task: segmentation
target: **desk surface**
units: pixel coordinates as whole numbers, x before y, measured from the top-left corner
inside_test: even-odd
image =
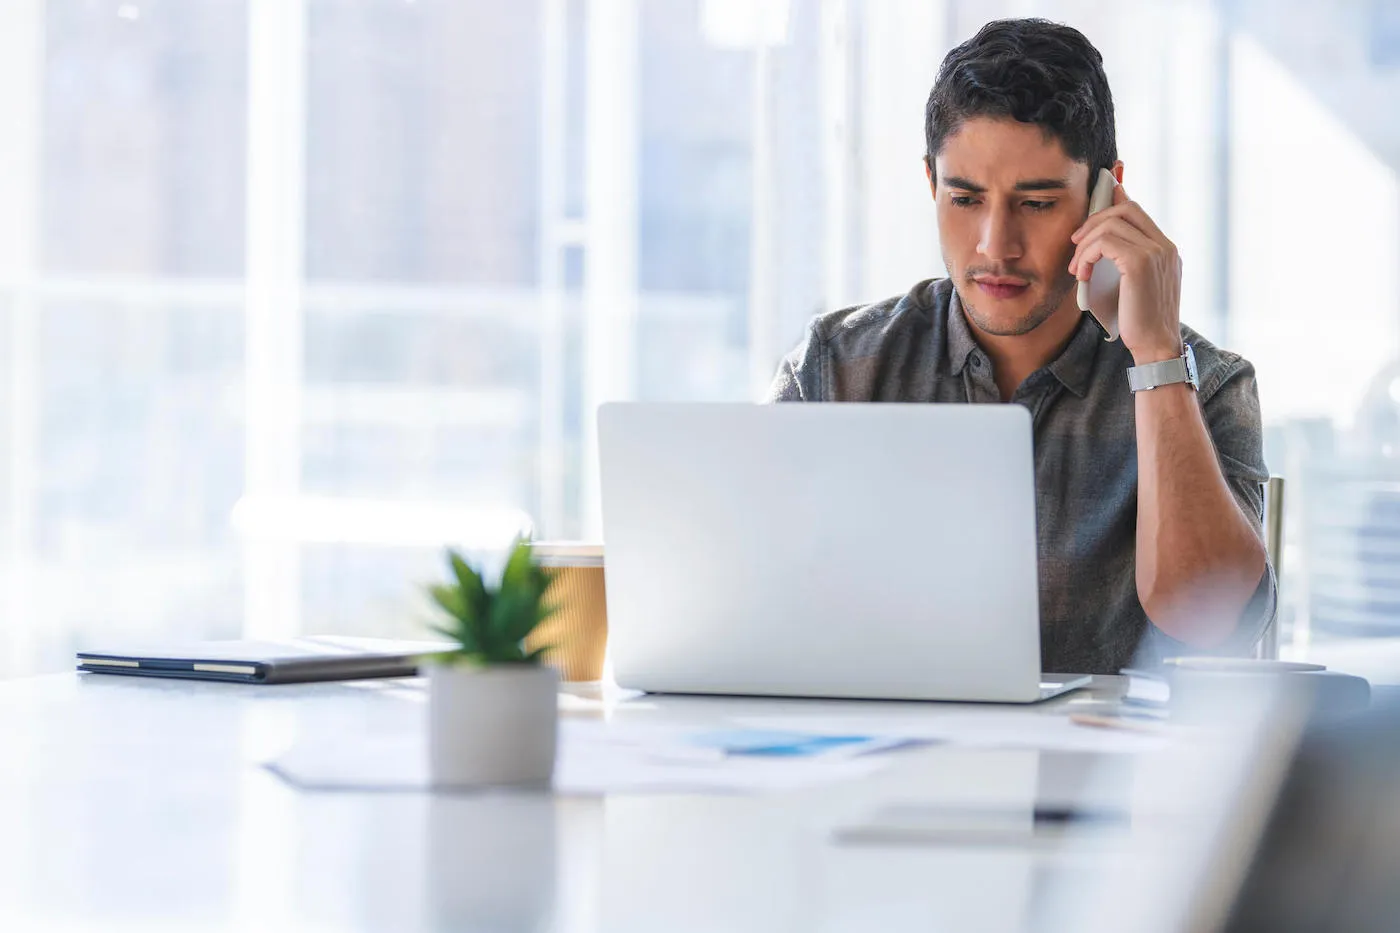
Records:
[[[1133,756],[929,746],[892,753],[889,767],[870,777],[798,791],[743,797],[685,795],[555,799],[547,795],[448,796],[411,793],[309,793],[296,790],[259,766],[303,734],[353,734],[410,727],[426,710],[419,680],[267,687],[61,674],[0,684],[0,903],[5,917],[32,919],[24,929],[479,929],[568,931],[1017,930],[1031,927],[1048,857],[1027,851],[837,845],[831,832],[895,801],[1020,808],[1080,800],[1091,769],[1133,767]],[[609,721],[722,724],[737,716],[865,714],[932,715],[950,705],[645,696],[608,709]],[[1081,693],[1032,708],[1044,715],[1063,715]],[[1092,696],[1116,696],[1118,678],[1097,678]]]

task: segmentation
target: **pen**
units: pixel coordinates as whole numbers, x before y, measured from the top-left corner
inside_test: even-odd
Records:
[[[1069,718],[1071,722],[1081,725],[1100,728],[1118,729],[1146,734],[1161,735],[1164,731],[1159,723],[1139,719],[1135,720],[1119,716],[1108,716],[1089,714],[1071,714]]]

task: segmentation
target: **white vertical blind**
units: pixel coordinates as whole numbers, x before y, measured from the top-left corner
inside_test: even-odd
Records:
[[[291,502],[300,491],[303,334],[301,298],[304,254],[306,78],[306,9],[304,0],[250,0],[248,50],[245,394],[245,501]],[[253,526],[244,533],[244,633],[251,638],[278,638],[299,632],[300,548],[295,538]]]
[[[589,0],[587,18],[587,72],[585,98],[585,223],[587,247],[584,258],[585,355],[583,468],[588,502],[583,529],[585,538],[597,539],[601,534],[601,515],[598,503],[596,422],[591,414],[604,402],[636,397],[639,178],[638,73],[638,0]]]

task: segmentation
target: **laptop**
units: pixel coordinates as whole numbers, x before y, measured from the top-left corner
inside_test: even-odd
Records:
[[[1031,415],[1019,405],[806,404],[792,405],[612,403],[600,407],[598,428],[610,654],[617,683],[647,692],[1030,703],[1088,684],[1089,677],[1041,677]]]

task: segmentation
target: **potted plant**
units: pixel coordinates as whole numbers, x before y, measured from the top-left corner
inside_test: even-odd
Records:
[[[429,683],[429,753],[432,782],[439,786],[472,786],[514,784],[550,784],[556,755],[558,673],[542,663],[545,647],[527,651],[522,642],[555,609],[543,601],[554,572],[535,564],[528,542],[517,539],[511,550],[497,587],[488,587],[480,572],[450,548],[446,553],[453,580],[427,588],[432,600],[447,614],[447,621],[430,626],[455,644],[452,649],[425,657]]]

